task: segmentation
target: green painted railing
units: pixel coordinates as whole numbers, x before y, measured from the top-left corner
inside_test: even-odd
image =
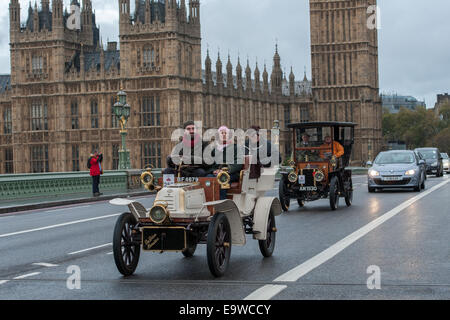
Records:
[[[82,193],[92,191],[92,179],[88,172],[65,172],[61,173],[18,174],[8,175],[0,175],[0,200],[26,198],[50,195],[58,195]],[[141,172],[137,171],[133,172],[127,171],[106,171],[101,177],[101,190],[127,191],[129,189],[136,189],[141,187],[140,183],[137,178]]]

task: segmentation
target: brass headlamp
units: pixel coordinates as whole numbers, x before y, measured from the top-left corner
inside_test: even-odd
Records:
[[[168,220],[169,218],[169,213],[167,207],[168,206],[167,202],[161,201],[155,201],[155,202],[154,206],[150,209],[149,214],[150,219],[156,224],[162,224]]]
[[[230,185],[231,178],[229,172],[229,168],[227,167],[223,167],[217,176],[217,181],[220,185],[222,190],[223,189],[229,189],[231,188]]]
[[[316,182],[322,182],[324,180],[325,176],[323,172],[319,170],[315,172],[314,178]]]
[[[294,171],[293,171],[288,174],[288,178],[289,182],[293,183],[297,182],[298,176],[298,174]]]
[[[147,165],[144,169],[145,171],[141,174],[140,179],[145,188],[150,191],[158,190],[161,188],[159,187],[154,185],[155,180],[154,176],[152,173],[153,166],[151,165]]]

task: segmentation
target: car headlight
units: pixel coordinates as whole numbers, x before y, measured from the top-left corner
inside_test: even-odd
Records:
[[[432,166],[437,166],[438,164],[438,162],[434,162],[433,164],[432,162]]]
[[[370,169],[368,173],[370,177],[375,177],[380,175],[380,173],[378,171]]]
[[[149,213],[150,219],[156,224],[161,224],[165,222],[168,219],[169,215],[167,209],[162,205],[156,205],[152,207]]]
[[[322,182],[323,181],[325,177],[323,172],[319,170],[319,171],[316,172],[314,176],[315,181],[320,182]]]
[[[297,181],[298,177],[297,173],[293,171],[294,172],[290,172],[288,176],[288,178],[289,182],[294,183]]]
[[[416,171],[412,169],[413,170],[409,170],[405,172],[405,175],[409,176],[413,176],[416,172]]]

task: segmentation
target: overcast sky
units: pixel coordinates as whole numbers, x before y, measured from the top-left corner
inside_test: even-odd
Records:
[[[292,65],[296,79],[303,78],[305,66],[309,80],[311,74],[309,24],[309,1],[305,0],[202,0],[201,5],[202,43],[203,61],[208,47],[214,63],[220,47],[221,60],[225,63],[229,52],[235,68],[238,55],[244,68],[248,57],[252,71],[257,60],[261,71],[265,61],[270,74],[275,46],[277,41],[284,71],[289,72]],[[450,20],[447,15],[450,10],[450,0],[378,0],[381,13],[381,28],[379,32],[379,57],[380,93],[395,93],[413,96],[420,100],[425,99],[428,107],[433,107],[436,101],[436,94],[450,91]],[[118,0],[92,0],[103,41],[118,41]],[[0,73],[5,74],[10,73],[9,48],[9,0],[0,0]],[[20,0],[22,8],[22,22],[26,19],[29,0]],[[71,0],[64,0],[67,7]]]

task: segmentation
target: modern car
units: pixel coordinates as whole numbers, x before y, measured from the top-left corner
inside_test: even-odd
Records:
[[[413,188],[415,192],[419,192],[423,189],[425,189],[425,181],[426,173],[423,169],[424,160],[421,160],[414,151],[406,150],[389,151],[379,153],[372,165],[371,161],[367,164],[372,166],[368,171],[368,191],[371,193],[377,190],[397,188]]]
[[[443,166],[444,170],[448,175],[450,172],[450,162],[449,157],[447,153],[441,153],[441,155],[443,159]]]
[[[422,155],[426,162],[426,173],[432,175],[430,174],[435,174],[437,178],[438,177],[442,177],[444,173],[443,163],[441,154],[438,148],[417,148],[414,150]]]

